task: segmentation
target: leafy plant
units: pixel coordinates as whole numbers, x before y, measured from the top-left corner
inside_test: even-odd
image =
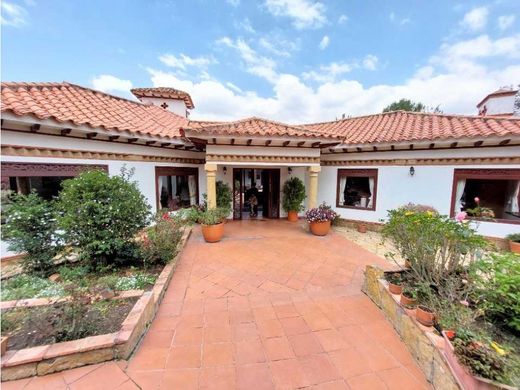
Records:
[[[0,293],[1,299],[2,301],[23,299],[30,298],[57,297],[63,296],[64,292],[62,286],[47,279],[38,277],[33,275],[21,274],[2,282],[2,287]]]
[[[507,240],[515,242],[520,243],[520,233],[512,233],[514,234],[510,234],[505,237]]]
[[[69,301],[62,306],[62,314],[56,317],[57,324],[56,328],[61,330],[56,333],[56,341],[59,342],[73,340],[86,336],[90,331],[84,319],[90,307],[91,299],[87,289],[78,286],[73,283],[70,283],[64,286],[65,292],[67,296],[71,297]]]
[[[232,198],[232,192],[228,184],[221,181],[216,181],[216,199],[217,207],[227,211],[226,217],[231,210]]]
[[[416,288],[410,286],[406,286],[403,288],[402,295],[404,295],[410,299],[417,299],[418,294]]]
[[[520,333],[520,256],[512,253],[497,253],[481,259],[473,264],[472,269],[472,275],[476,288],[473,297],[478,307],[484,312],[487,317],[500,325],[504,325]]]
[[[34,191],[27,195],[17,194],[13,195],[8,209],[5,214],[6,222],[3,228],[3,238],[9,243],[9,250],[25,254],[22,260],[22,265],[25,271],[45,276],[51,273],[54,267],[53,258],[58,254],[62,247],[62,241],[60,236],[57,232],[57,226],[56,219],[57,215],[54,201],[47,201],[43,199]]]
[[[72,282],[84,284],[85,280],[85,277],[89,274],[90,268],[88,265],[65,265],[58,268],[58,272],[62,281],[67,282]]]
[[[332,221],[337,218],[337,213],[332,210],[331,206],[329,206],[323,203],[316,208],[311,209],[306,212],[306,219],[308,223],[315,222],[321,222]]]
[[[306,197],[304,184],[300,178],[296,177],[292,177],[284,183],[283,190],[283,199],[282,206],[285,212],[294,211],[298,212],[304,210],[303,202]]]
[[[396,285],[400,285],[402,282],[402,278],[400,273],[392,272],[388,272],[390,273],[385,273],[385,278],[388,282]]]
[[[144,265],[147,266],[154,264],[165,264],[173,259],[173,258],[177,252],[177,246],[182,236],[182,230],[180,224],[177,219],[170,217],[167,213],[157,217],[155,225],[148,229],[146,231],[140,243],[142,258]]]
[[[208,209],[199,213],[198,220],[199,224],[210,225],[215,225],[223,222],[229,212],[227,209],[217,208],[212,209]]]
[[[139,253],[137,245],[132,241],[136,235],[148,222],[150,206],[146,202],[144,195],[139,190],[136,183],[129,181],[133,172],[122,169],[121,174],[116,176],[110,176],[102,170],[96,170],[82,173],[78,177],[64,181],[63,186],[59,199],[59,207],[62,213],[58,220],[60,227],[64,230],[68,242],[75,245],[79,248],[81,257],[97,265],[118,264],[137,260]]]
[[[154,284],[156,277],[152,275],[140,272],[133,275],[119,278],[115,285],[115,290],[120,291],[133,290],[137,289],[140,290],[144,289],[149,286]]]

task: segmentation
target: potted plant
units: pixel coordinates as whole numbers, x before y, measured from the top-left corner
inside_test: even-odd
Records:
[[[211,243],[217,242],[221,240],[224,233],[224,221],[229,210],[222,208],[215,208],[213,209],[208,209],[199,213],[198,220],[201,225],[202,229],[202,233],[204,238],[206,242]]]
[[[429,307],[425,305],[418,305],[417,307],[416,314],[416,318],[419,323],[425,326],[433,326],[435,318],[435,314],[433,310]]]
[[[515,234],[510,234],[505,238],[509,241],[510,251],[514,253],[520,253],[520,233],[513,233]]]
[[[301,179],[296,177],[292,177],[284,183],[283,190],[283,201],[282,206],[284,210],[288,213],[288,220],[291,222],[296,222],[298,219],[298,212],[303,211],[303,202],[306,197],[304,184]]]
[[[417,292],[414,288],[410,287],[404,287],[402,291],[400,298],[400,301],[401,305],[410,307],[416,304],[417,300]]]
[[[306,219],[310,226],[310,229],[313,234],[319,236],[324,236],[328,233],[330,229],[331,223],[338,215],[331,209],[332,208],[324,203],[316,208],[311,209],[306,212]]]
[[[401,274],[399,273],[391,272],[393,273],[389,273],[385,274],[385,279],[388,281],[389,285],[389,291],[393,294],[397,295],[401,294],[403,289],[402,285]]]

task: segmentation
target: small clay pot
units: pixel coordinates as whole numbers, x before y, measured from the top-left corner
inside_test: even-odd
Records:
[[[509,241],[510,250],[511,252],[520,254],[520,243],[512,241]]]
[[[434,321],[435,317],[435,313],[427,307],[419,305],[417,308],[416,313],[416,318],[419,323],[425,326],[433,326]]]
[[[288,214],[287,218],[289,222],[297,222],[298,220],[298,212],[296,211],[289,211]]]
[[[367,231],[367,225],[363,223],[357,225],[357,231],[360,233],[366,233]]]
[[[402,291],[403,287],[399,285],[395,284],[389,282],[389,291],[393,294],[398,295],[402,293]]]
[[[206,242],[210,243],[214,243],[219,241],[221,240],[224,233],[224,223],[218,223],[220,224],[211,225],[207,225],[201,224],[202,229],[202,233],[204,238]]]
[[[313,234],[319,236],[323,236],[327,235],[330,229],[331,223],[331,221],[323,221],[321,222],[311,222],[310,225],[310,229]]]
[[[400,301],[401,305],[406,306],[411,306],[415,304],[416,304],[416,299],[408,297],[403,293],[402,293],[400,297]]]

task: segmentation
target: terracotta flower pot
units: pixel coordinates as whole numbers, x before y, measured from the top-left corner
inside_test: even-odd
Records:
[[[398,295],[402,293],[402,286],[395,284],[389,282],[389,291],[393,294]]]
[[[224,232],[224,224],[223,222],[215,225],[205,225],[203,224],[201,225],[202,229],[202,233],[204,238],[206,242],[211,243],[217,242],[221,240]]]
[[[289,222],[297,222],[298,220],[298,212],[296,211],[289,211],[288,214],[287,218]]]
[[[357,225],[357,229],[359,233],[366,233],[367,231],[367,225],[362,223]]]
[[[400,301],[401,305],[406,306],[410,306],[415,304],[417,299],[411,298],[402,293],[400,297]]]
[[[425,326],[433,326],[434,321],[435,317],[435,313],[426,307],[424,306],[418,306],[416,312],[416,318],[419,323]]]
[[[520,254],[520,243],[512,241],[509,241],[510,250],[511,252]]]
[[[330,221],[324,221],[322,222],[311,222],[310,225],[310,229],[313,234],[319,236],[326,236],[330,229],[331,223]]]

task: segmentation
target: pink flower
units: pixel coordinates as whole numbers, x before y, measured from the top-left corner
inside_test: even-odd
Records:
[[[457,222],[462,222],[466,219],[467,215],[467,213],[463,211],[457,214],[455,218]]]
[[[478,205],[480,202],[480,198],[479,197],[475,197],[474,200]]]
[[[168,213],[164,213],[162,217],[163,220],[169,220],[170,218],[169,214]]]
[[[463,300],[459,302],[461,303],[461,304],[467,307],[469,306],[469,302],[467,300]]]

